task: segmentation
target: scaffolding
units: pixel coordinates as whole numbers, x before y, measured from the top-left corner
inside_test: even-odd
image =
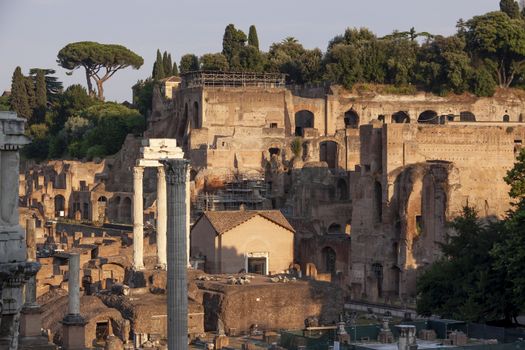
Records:
[[[183,88],[206,87],[245,87],[250,86],[267,88],[284,87],[286,74],[276,73],[237,72],[209,71],[192,71],[180,75],[182,79],[181,86]]]
[[[265,209],[265,203],[268,199],[270,192],[269,186],[262,177],[232,176],[226,180],[224,188],[212,193],[208,192],[204,192],[198,195],[197,200],[194,205],[194,212],[197,217],[204,211],[218,211],[239,210],[242,206],[248,210],[258,210]]]

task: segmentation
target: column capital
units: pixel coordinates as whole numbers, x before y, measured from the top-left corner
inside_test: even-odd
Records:
[[[138,176],[142,177],[144,172],[144,168],[141,166],[134,166],[133,171],[134,176]]]
[[[189,161],[184,159],[169,159],[171,160],[161,161],[164,165],[166,172],[166,180],[168,184],[185,184],[187,180],[188,174],[189,165]]]
[[[157,173],[159,177],[161,176],[165,176],[165,166],[163,165],[161,165],[157,167]]]

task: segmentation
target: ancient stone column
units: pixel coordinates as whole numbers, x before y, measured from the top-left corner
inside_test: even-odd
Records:
[[[166,173],[166,180],[168,188],[168,250],[167,254],[168,262],[167,276],[168,308],[168,350],[184,350],[188,349],[188,339],[187,335],[188,329],[187,323],[188,319],[187,286],[187,226],[186,222],[188,213],[186,203],[186,189],[188,161],[181,159],[172,159],[165,161]]]
[[[144,167],[135,166],[133,170],[133,188],[134,192],[133,199],[133,265],[134,269],[139,270],[144,268],[143,257],[143,179]]]
[[[186,251],[187,249],[187,266],[190,267],[190,215],[191,201],[190,194],[191,190],[190,185],[190,168],[188,165],[186,176],[186,208],[187,212],[186,219],[186,232],[187,236],[186,240],[187,244]]]
[[[69,296],[68,303],[68,313],[71,315],[80,315],[80,285],[79,281],[80,263],[80,256],[77,252],[73,254],[70,254],[69,260],[68,295]]]
[[[165,171],[163,166],[157,168],[158,171],[157,176],[157,227],[156,225],[157,233],[157,248],[158,264],[162,269],[166,268],[167,262],[167,253],[166,249],[167,233],[167,218],[166,177]]]
[[[86,322],[80,313],[80,255],[76,253],[74,254],[70,254],[69,260],[68,285],[68,313],[62,321],[63,327],[63,347],[67,350],[79,350],[85,348],[85,326]]]
[[[37,261],[36,250],[36,224],[35,219],[31,218],[26,220],[26,235],[27,257],[27,262],[33,262]],[[39,308],[38,304],[36,304],[36,276],[31,276],[28,280],[25,291],[25,301],[24,308]]]

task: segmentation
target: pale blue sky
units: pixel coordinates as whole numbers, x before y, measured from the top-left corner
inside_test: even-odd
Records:
[[[87,0],[0,0],[0,92],[10,88],[11,75],[17,65],[21,66],[25,75],[31,67],[54,68],[66,86],[76,82],[85,85],[84,71],[77,70],[72,76],[66,76],[65,71],[56,65],[56,54],[66,43],[86,40],[122,44],[144,57],[145,63],[140,70],[127,69],[116,73],[105,85],[105,93],[108,100],[131,100],[131,86],[139,79],[149,77],[157,48],[169,51],[178,62],[181,55],[188,53],[200,54],[220,51],[224,29],[227,24],[232,23],[246,32],[251,24],[256,25],[262,50],[267,50],[270,44],[289,36],[296,37],[307,48],[318,47],[324,51],[329,40],[349,27],[368,27],[379,35],[389,34],[393,29],[406,30],[413,26],[418,30],[447,35],[455,32],[455,24],[459,18],[467,19],[479,14],[498,9],[499,0],[324,0]]]

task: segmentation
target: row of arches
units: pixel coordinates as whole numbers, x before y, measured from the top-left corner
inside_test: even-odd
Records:
[[[475,114],[469,111],[461,111],[459,115],[447,114],[449,115],[439,115],[435,110],[425,110],[417,117],[417,123],[424,124],[443,124],[447,121],[472,122],[476,122],[477,120]],[[308,110],[299,110],[295,115],[295,136],[304,136],[304,130],[307,128],[314,128],[315,114]],[[355,129],[359,127],[360,123],[360,118],[358,114],[353,108],[344,113],[344,122],[345,128]],[[410,123],[411,119],[407,111],[399,111],[391,115],[391,123],[395,123],[399,124]],[[506,113],[502,118],[502,122],[510,122],[510,116]],[[386,122],[386,117],[382,114],[378,119]]]

